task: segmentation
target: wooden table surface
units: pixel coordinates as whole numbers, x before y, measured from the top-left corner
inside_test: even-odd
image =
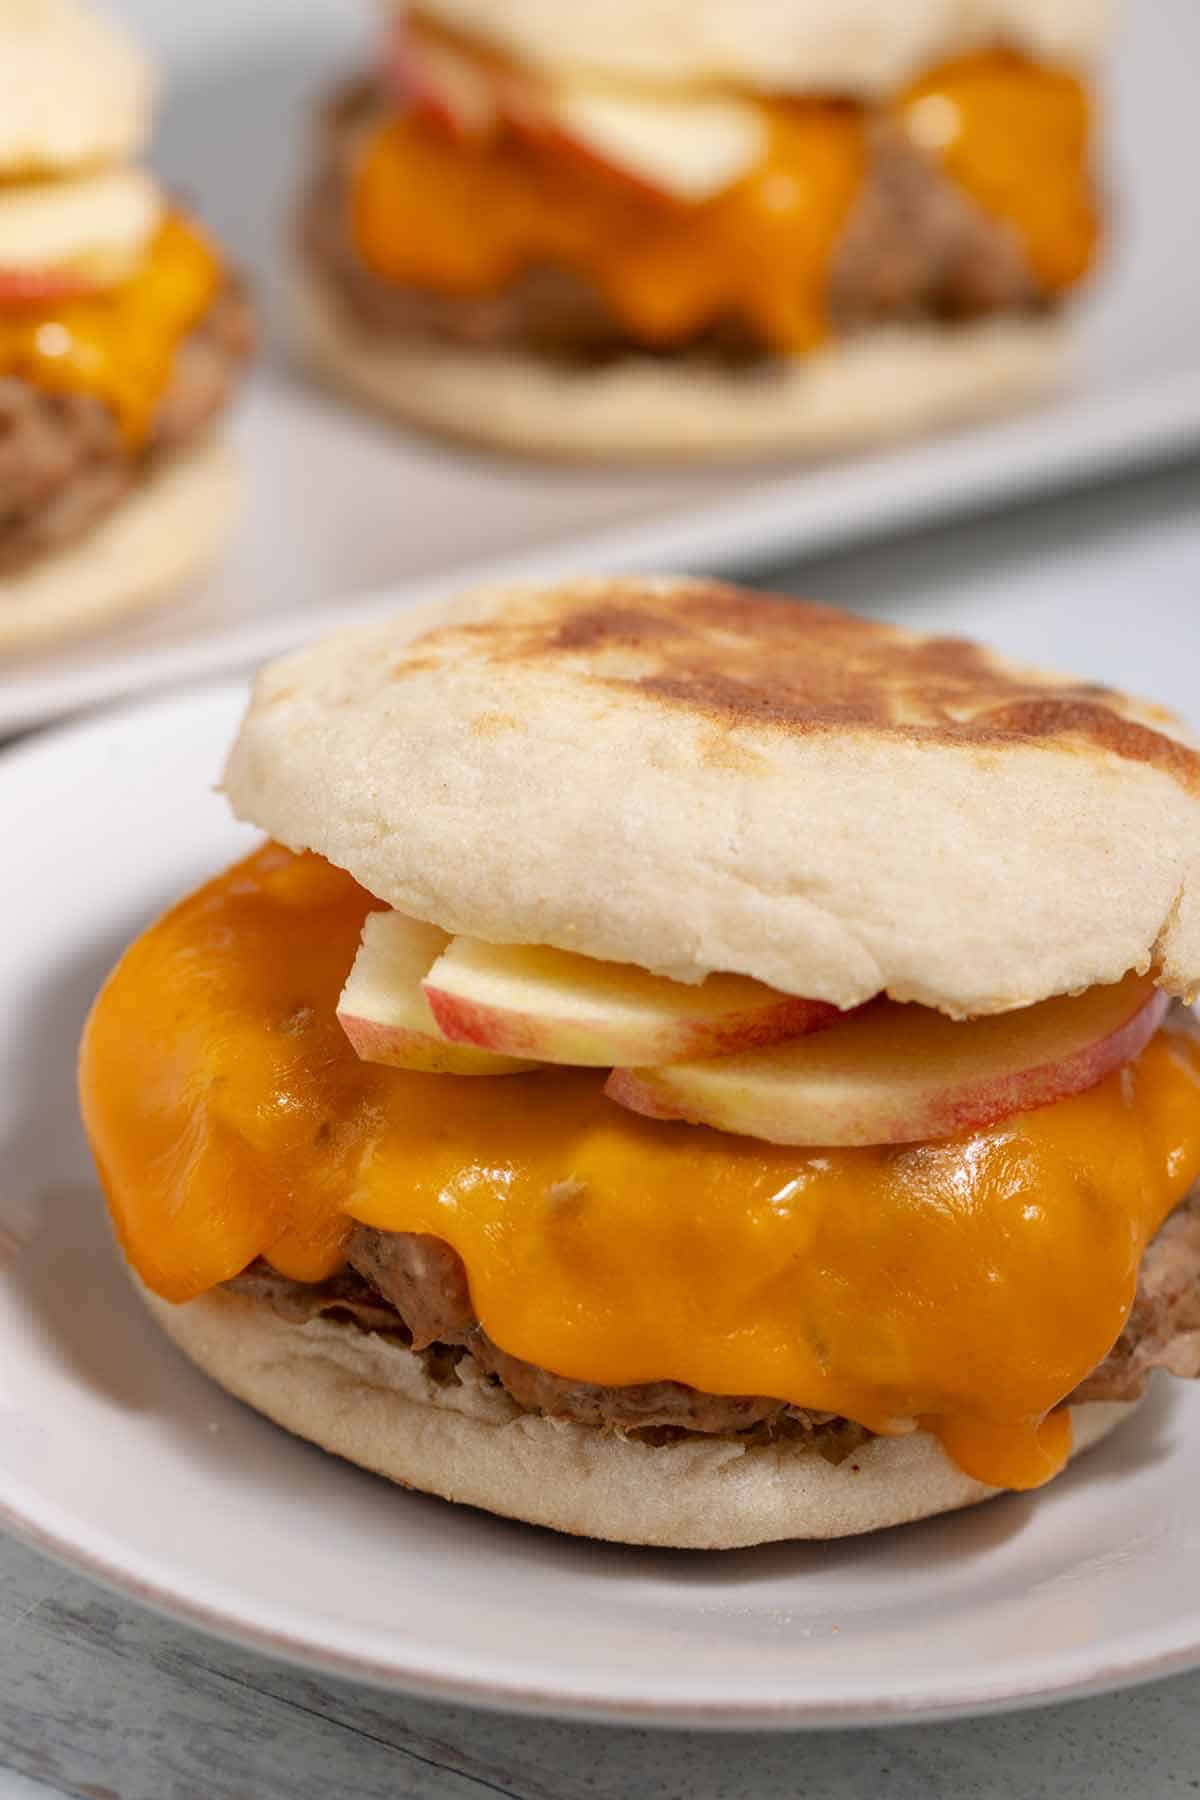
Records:
[[[490,1794],[525,1800],[865,1800],[884,1794],[897,1800],[1111,1800],[1200,1793],[1200,1675],[1138,1691],[1005,1718],[874,1732],[744,1737],[662,1733],[507,1718],[385,1695],[277,1665],[147,1613],[11,1540],[0,1540],[0,1800],[28,1800],[40,1790],[114,1800],[478,1800]],[[1018,653],[1070,666],[1072,646],[1096,666],[1127,669],[1129,682],[1183,706],[1195,688],[1199,580],[1185,593],[1178,570],[1200,574],[1200,462],[1072,498],[862,550],[791,574],[779,584],[859,606],[871,603],[920,625],[977,630]],[[1148,627],[1144,595],[1130,607],[1129,548],[1142,569],[1172,592],[1169,642]],[[1071,585],[1079,604],[1041,613],[1035,592],[1005,583],[1035,565],[1052,567]]]

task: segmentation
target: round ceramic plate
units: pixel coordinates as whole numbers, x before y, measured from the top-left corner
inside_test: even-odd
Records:
[[[1174,1670],[1200,1658],[1200,1390],[1163,1390],[1121,1431],[1043,1495],[1004,1497],[964,1514],[835,1546],[780,1546],[728,1554],[650,1552],[573,1541],[406,1493],[296,1441],[210,1386],[158,1333],[133,1296],[111,1244],[74,1104],[73,1053],[88,1002],[121,948],[163,905],[244,850],[254,837],[231,822],[213,786],[242,698],[236,689],[149,704],[45,739],[0,759],[0,1261],[0,1519],[62,1558],[162,1609],[259,1648],[393,1687],[509,1708],[644,1721],[787,1726],[945,1716],[1079,1693]]]

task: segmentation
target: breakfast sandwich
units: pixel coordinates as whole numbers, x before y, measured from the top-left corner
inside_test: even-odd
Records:
[[[299,314],[314,362],[363,397],[417,424],[499,446],[583,457],[746,454],[783,449],[810,451],[909,433],[1017,401],[1045,387],[1061,367],[1059,315],[1096,260],[1102,230],[1094,169],[1094,74],[1108,35],[1107,0],[616,0],[597,8],[549,0],[422,0],[388,9],[392,28],[376,73],[341,90],[326,109],[303,213]]]
[[[1186,1002],[1200,974],[1200,746],[1161,708],[1010,663],[982,649],[708,581],[656,578],[482,591],[289,654],[261,675],[224,774],[228,800],[268,841],[154,923],[127,952],[96,1000],[81,1049],[82,1110],[121,1245],[149,1307],[178,1345],[225,1388],[291,1430],[400,1484],[571,1533],[636,1543],[709,1548],[860,1533],[1044,1483],[1131,1412],[1154,1369],[1200,1373],[1200,1037]]]
[[[0,652],[56,639],[105,623],[164,595],[216,554],[232,517],[236,486],[228,454],[215,431],[250,352],[253,332],[245,293],[197,222],[136,161],[150,127],[154,83],[145,59],[112,25],[71,0],[0,0]]]

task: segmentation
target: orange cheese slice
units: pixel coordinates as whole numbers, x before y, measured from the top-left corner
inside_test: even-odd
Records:
[[[195,223],[175,212],[165,218],[136,273],[116,287],[75,299],[0,308],[0,377],[15,376],[48,390],[90,394],[111,408],[130,447],[143,443],[170,377],[179,345],[213,303],[223,278],[219,258]]]
[[[1100,241],[1100,220],[1090,173],[1091,109],[1087,89],[1071,75],[1028,62],[1011,52],[969,56],[930,73],[899,99],[897,112],[913,140],[992,217],[1007,222],[1021,241],[1031,269],[1049,294],[1062,292],[1080,280],[1092,265]]]
[[[1200,1042],[1181,1024],[1163,1029],[1135,1061],[1088,1092],[964,1137],[916,1146],[803,1151],[630,1115],[604,1098],[602,1072],[560,1069],[493,1080],[407,1073],[359,1061],[335,1021],[335,1005],[372,899],[325,861],[269,846],[185,900],[131,947],[101,993],[85,1033],[80,1070],[84,1116],[121,1241],[142,1279],[170,1301],[187,1301],[264,1255],[286,1276],[315,1281],[336,1270],[351,1222],[442,1237],[462,1255],[479,1318],[501,1348],[568,1377],[612,1385],[671,1378],[715,1394],[763,1393],[891,1432],[919,1419],[938,1433],[965,1469],[998,1485],[1032,1486],[1054,1474],[1070,1447],[1065,1415],[1046,1416],[1105,1355],[1123,1328],[1146,1242],[1200,1174]]]
[[[825,333],[825,285],[830,259],[861,182],[865,158],[861,115],[850,106],[816,104],[772,109],[767,159],[727,192],[696,206],[641,195],[624,181],[517,138],[461,144],[444,139],[409,117],[389,122],[367,143],[352,199],[354,238],[367,265],[388,280],[457,296],[498,292],[524,270],[548,267],[570,271],[588,280],[639,340],[662,346],[691,337],[719,319],[740,316],[769,344],[795,352],[811,348]]]

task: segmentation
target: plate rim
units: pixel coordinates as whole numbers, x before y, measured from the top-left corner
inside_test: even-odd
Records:
[[[1053,1704],[1153,1682],[1200,1666],[1200,1611],[1189,1611],[1166,1632],[1143,1626],[1117,1647],[1090,1653],[1088,1645],[1029,1666],[1027,1673],[980,1679],[941,1700],[932,1691],[945,1672],[927,1674],[885,1700],[848,1691],[843,1698],[797,1695],[767,1699],[643,1698],[629,1688],[556,1689],[533,1675],[509,1682],[469,1667],[453,1667],[454,1654],[441,1649],[424,1663],[403,1647],[392,1656],[314,1637],[298,1617],[289,1624],[270,1606],[265,1620],[218,1582],[172,1583],[161,1554],[147,1558],[133,1545],[81,1521],[56,1504],[48,1509],[18,1476],[0,1468],[0,1528],[49,1557],[161,1616],[274,1659],[391,1692],[511,1714],[646,1727],[788,1731],[946,1721]],[[0,754],[0,770],[9,772],[78,752],[78,747],[168,714],[178,735],[207,728],[207,713],[230,709],[246,695],[246,682],[222,679],[112,705],[99,713],[43,730]]]
[[[856,1699],[810,1703],[800,1700],[730,1702],[642,1700],[634,1695],[566,1694],[528,1682],[506,1683],[476,1675],[430,1670],[343,1649],[318,1646],[300,1634],[260,1625],[236,1612],[179,1593],[133,1572],[40,1525],[0,1496],[0,1528],[55,1561],[168,1620],[195,1628],[209,1637],[293,1666],[419,1699],[511,1715],[646,1728],[785,1732],[938,1723],[1034,1709],[1136,1688],[1200,1667],[1200,1614],[1192,1626],[1195,1637],[1143,1658],[1132,1650],[1089,1671],[1067,1673],[1056,1681],[989,1682],[942,1703],[914,1693],[888,1703]]]

